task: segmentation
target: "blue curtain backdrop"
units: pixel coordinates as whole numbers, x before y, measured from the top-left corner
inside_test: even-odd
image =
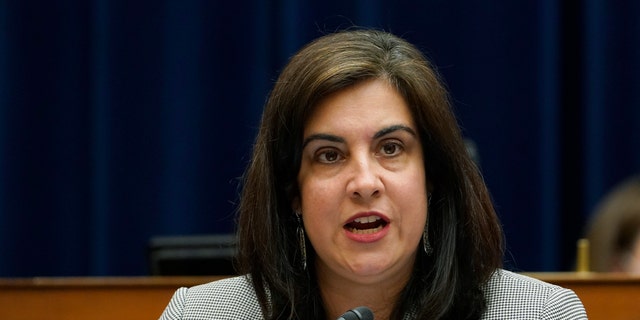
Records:
[[[151,236],[225,233],[233,231],[240,176],[246,166],[262,107],[272,83],[287,60],[303,44],[324,33],[354,25],[380,28],[399,34],[422,48],[438,67],[450,89],[465,136],[477,143],[482,170],[504,225],[508,246],[507,267],[521,271],[571,270],[576,244],[594,204],[610,187],[640,169],[640,1],[587,0],[570,4],[556,0],[441,1],[367,0],[305,1],[284,0],[222,1],[157,1],[95,0],[19,1],[0,0],[0,277],[88,275],[147,275],[146,245]]]

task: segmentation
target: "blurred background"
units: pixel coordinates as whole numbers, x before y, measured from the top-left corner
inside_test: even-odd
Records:
[[[209,235],[233,233],[240,178],[248,160],[262,107],[275,78],[290,56],[308,41],[326,33],[356,25],[392,31],[418,46],[434,62],[449,88],[464,135],[475,143],[480,166],[505,229],[508,250],[504,265],[515,271],[561,271],[573,269],[576,243],[596,202],[615,184],[640,170],[640,2],[631,0],[552,1],[384,0],[275,1],[81,0],[38,1],[0,0],[0,277],[135,275],[149,274],[148,243],[153,236]]]

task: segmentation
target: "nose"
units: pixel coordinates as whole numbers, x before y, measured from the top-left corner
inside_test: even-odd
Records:
[[[352,169],[347,186],[347,193],[351,198],[363,200],[369,200],[377,197],[383,192],[384,188],[380,174],[380,169],[375,160],[368,157],[361,157],[358,159],[354,159],[351,165]]]

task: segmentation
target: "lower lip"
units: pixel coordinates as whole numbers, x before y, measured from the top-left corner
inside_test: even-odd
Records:
[[[390,224],[386,224],[380,231],[374,233],[366,234],[362,234],[354,233],[347,229],[344,229],[347,238],[354,241],[362,243],[370,243],[378,241],[386,236],[389,231]]]

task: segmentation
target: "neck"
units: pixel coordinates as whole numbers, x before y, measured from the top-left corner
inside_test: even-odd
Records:
[[[410,277],[410,273],[402,274],[392,278],[381,281],[369,282],[354,281],[346,278],[337,276],[332,273],[322,272],[323,268],[318,268],[318,283],[325,308],[327,313],[328,319],[332,320],[336,319],[348,310],[361,306],[367,306],[373,311],[376,320],[388,320],[402,291],[406,285]]]

